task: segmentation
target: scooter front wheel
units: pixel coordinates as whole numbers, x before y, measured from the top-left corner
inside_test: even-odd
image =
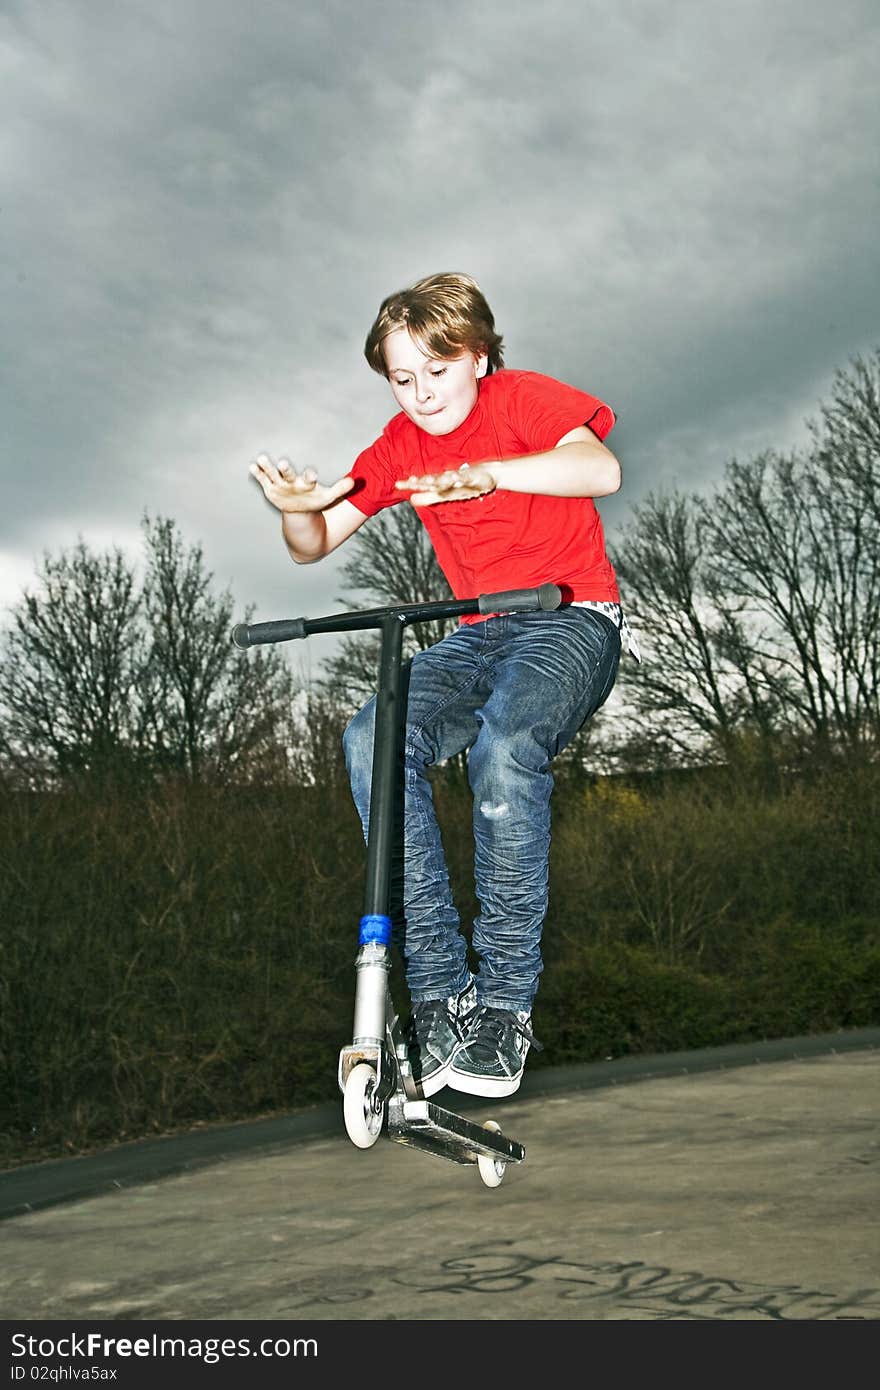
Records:
[[[358,1063],[350,1072],[345,1084],[343,1095],[343,1111],[346,1130],[349,1138],[355,1146],[365,1149],[375,1144],[381,1133],[384,1107],[374,1108],[373,1097],[376,1084],[376,1074],[373,1068],[366,1063]]]
[[[485,1155],[478,1155],[477,1160],[479,1175],[485,1186],[492,1188],[499,1186],[504,1176],[507,1166],[505,1161]],[[483,1127],[494,1132],[500,1132],[500,1126],[491,1119],[484,1122]]]

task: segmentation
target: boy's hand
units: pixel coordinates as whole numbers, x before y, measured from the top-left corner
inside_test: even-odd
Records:
[[[315,470],[308,468],[298,475],[288,460],[282,458],[276,465],[266,454],[260,454],[248,470],[260,485],[266,499],[282,513],[298,513],[321,512],[348,493],[354,487],[354,479],[347,475],[331,486],[319,484]]]
[[[432,506],[444,502],[470,500],[487,494],[495,490],[497,483],[487,464],[472,465],[464,464],[456,471],[450,470],[437,475],[412,476],[395,484],[396,489],[411,493],[409,500],[414,507]]]

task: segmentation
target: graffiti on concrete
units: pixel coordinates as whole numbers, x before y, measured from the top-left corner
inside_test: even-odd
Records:
[[[513,1294],[536,1284],[558,1284],[557,1296],[561,1304],[560,1317],[577,1317],[573,1305],[595,1300],[648,1313],[656,1319],[744,1319],[792,1320],[869,1319],[880,1318],[880,1288],[860,1289],[843,1293],[795,1284],[765,1284],[633,1260],[628,1262],[613,1260],[584,1261],[567,1259],[564,1255],[533,1256],[515,1247],[515,1242],[506,1241],[473,1247],[468,1254],[442,1261],[439,1275],[421,1284],[411,1273],[404,1282],[417,1285],[425,1292],[488,1296]]]

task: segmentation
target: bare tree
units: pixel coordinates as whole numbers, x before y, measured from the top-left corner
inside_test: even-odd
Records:
[[[824,631],[827,602],[826,568],[820,561],[820,498],[814,495],[808,466],[795,456],[785,457],[767,453],[748,463],[731,462],[725,484],[705,510],[709,556],[706,566],[715,590],[735,595],[752,621],[739,635],[765,690],[774,697],[780,718],[791,730],[808,729],[817,737],[826,738],[835,713],[836,695],[827,639],[831,635]]]
[[[820,446],[802,457],[780,458],[773,455],[749,465],[731,464],[727,485],[713,504],[710,531],[714,571],[753,611],[754,643],[764,674],[790,732],[806,733],[814,744],[855,749],[876,743],[878,732],[878,608],[880,604],[880,532],[876,504],[880,455],[854,441],[850,430],[827,432]],[[838,407],[837,421],[846,418]]]
[[[813,453],[829,477],[849,500],[868,512],[874,525],[880,525],[880,347],[866,359],[856,355],[845,368],[835,373],[830,401],[821,405],[819,420],[808,422],[814,441]]]
[[[623,662],[620,683],[625,708],[622,719],[635,761],[658,764],[722,755],[734,735],[738,705],[736,668],[731,659],[734,634],[739,634],[736,612],[717,590],[710,598],[705,573],[705,517],[698,497],[676,493],[669,495],[652,494],[634,510],[634,519],[615,549],[615,565],[633,622],[642,635],[646,658],[639,667]]]
[[[122,770],[171,769],[192,777],[242,776],[258,762],[281,769],[290,750],[293,685],[288,669],[277,651],[242,653],[232,646],[233,604],[229,593],[215,594],[198,546],[186,547],[171,520],[157,518],[144,524],[148,563],[144,584],[118,549],[95,555],[81,540],[72,551],[44,557],[33,589],[26,590],[11,616],[0,673],[0,753],[6,766],[32,781],[97,773],[119,775]]]
[[[810,482],[823,525],[817,561],[822,570],[827,596],[826,624],[833,633],[837,661],[836,682],[850,741],[866,740],[876,745],[880,730],[877,693],[880,688],[880,349],[866,360],[858,357],[835,375],[831,402],[822,406],[819,422],[811,422],[812,444]]]
[[[615,558],[627,598],[644,633],[647,659],[641,670],[624,672],[631,736],[643,762],[650,747],[660,761],[698,756],[728,758],[746,733],[833,749],[876,747],[880,723],[877,686],[880,675],[880,354],[836,375],[833,399],[813,428],[813,445],[807,452],[783,455],[768,451],[747,462],[731,461],[723,482],[710,497],[652,497],[638,509]]]
[[[237,773],[265,746],[282,746],[289,732],[294,683],[281,655],[273,649],[241,653],[230,643],[235,606],[230,592],[214,593],[211,573],[205,569],[201,545],[185,545],[172,519],[145,519],[144,528],[148,564],[144,588],[144,615],[147,626],[147,657],[143,667],[141,691],[154,753],[163,764],[185,772],[191,778],[227,776]]]
[[[118,549],[94,555],[81,540],[72,550],[54,557],[46,554],[37,571],[37,587],[26,590],[13,612],[0,673],[0,747],[9,762],[30,777],[104,770],[139,751],[142,735],[136,695],[140,672],[139,627],[141,604],[134,573]]]

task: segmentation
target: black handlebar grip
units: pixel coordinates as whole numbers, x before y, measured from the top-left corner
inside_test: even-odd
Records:
[[[484,614],[505,612],[551,611],[557,609],[562,601],[561,591],[556,584],[546,583],[537,588],[508,591],[479,596],[479,612]]]
[[[239,624],[232,630],[232,641],[238,647],[244,649],[255,645],[304,638],[308,635],[306,618],[279,620],[251,625]]]

